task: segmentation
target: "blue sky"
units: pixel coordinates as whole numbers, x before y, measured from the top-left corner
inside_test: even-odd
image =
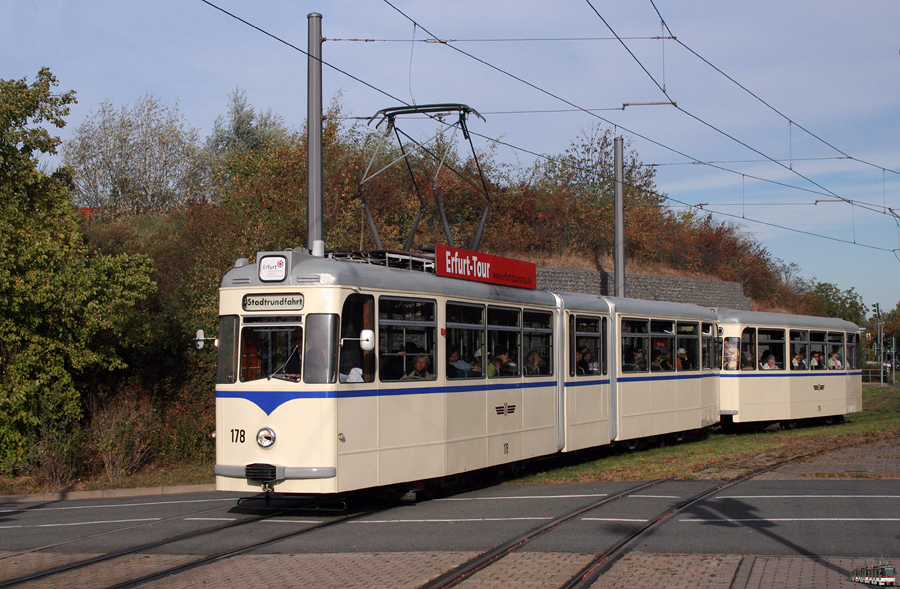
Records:
[[[900,212],[900,4],[894,0],[849,2],[832,0],[725,2],[718,0],[567,0],[550,3],[531,0],[476,2],[468,0],[419,1],[345,0],[284,2],[220,0],[213,3],[303,50],[307,46],[307,14],[323,14],[323,60],[380,90],[372,89],[326,66],[323,73],[325,102],[339,93],[347,115],[365,116],[400,103],[462,102],[484,114],[487,122],[470,121],[471,130],[521,148],[498,147],[494,155],[501,161],[532,164],[538,154],[560,154],[577,135],[595,124],[613,124],[645,163],[658,164],[657,186],[676,206],[697,205],[744,226],[776,257],[799,266],[801,276],[856,289],[867,303],[893,308],[900,299],[900,220],[887,209]],[[115,1],[9,0],[0,4],[0,77],[32,80],[40,67],[50,66],[64,90],[75,89],[79,100],[61,134],[65,138],[106,98],[119,108],[151,93],[170,106],[175,104],[204,138],[235,88],[243,89],[254,108],[280,113],[289,127],[300,128],[306,115],[306,56],[198,0]],[[622,104],[670,101],[678,106],[628,106]],[[450,43],[426,43],[427,31]],[[574,105],[597,113],[567,112]]]

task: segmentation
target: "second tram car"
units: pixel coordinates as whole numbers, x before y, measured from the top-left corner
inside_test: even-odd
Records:
[[[829,422],[862,409],[859,328],[854,324],[840,319],[719,309],[717,315],[722,336],[722,369],[720,375],[721,412],[724,420],[736,423],[757,422],[777,422],[787,426],[804,419],[820,419]]]
[[[788,391],[772,396],[773,409],[758,410],[740,388],[721,399],[719,327],[728,339],[753,326],[755,346],[763,336],[772,348],[774,325],[781,325],[784,351],[794,330],[804,331],[810,346],[821,331],[833,349],[839,332],[844,358],[858,358],[858,344],[847,326],[771,319],[716,311],[694,305],[543,291],[487,282],[489,255],[453,250],[482,280],[462,280],[436,272],[435,257],[385,251],[366,254],[315,256],[297,249],[258,253],[255,264],[241,258],[221,283],[216,396],[216,488],[233,491],[276,490],[283,493],[330,494],[377,487],[406,485],[413,489],[418,483],[538,457],[615,443],[633,447],[644,439],[703,430],[719,422],[721,408],[738,420],[775,419]],[[830,376],[822,416],[858,410],[860,371],[843,369]],[[806,411],[817,395],[805,395],[792,417]]]

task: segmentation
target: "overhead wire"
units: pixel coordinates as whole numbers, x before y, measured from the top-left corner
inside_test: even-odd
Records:
[[[754,98],[758,101],[783,118],[790,124],[797,127],[809,135],[847,158],[875,168],[891,172],[895,174],[900,174],[900,172],[875,164],[866,161],[852,156],[825,140],[790,118],[719,68],[688,46],[673,34],[655,4],[654,0],[650,0],[651,4],[659,17],[661,22],[665,29],[670,34],[667,38],[673,40],[686,50]]]
[[[573,107],[575,112],[584,112],[601,120],[614,127],[620,128],[635,136],[688,159],[725,171],[733,173],[739,173],[707,162],[701,162],[690,156],[641,134],[633,131],[593,113],[591,109],[586,109],[512,74],[458,48],[448,45],[455,50],[485,65],[526,85]],[[883,251],[892,252],[900,261],[897,251],[844,240],[825,235],[818,234],[748,218],[709,210],[673,198],[667,195],[663,195],[650,191],[659,196],[661,200],[675,202],[712,213],[779,228],[785,230],[805,234],[830,240],[843,242]],[[245,20],[217,6],[208,0],[200,1],[277,41],[305,55],[309,56],[308,52]],[[321,59],[322,64],[406,106],[410,104],[371,84]],[[506,146],[514,150],[529,154],[538,158],[554,161],[552,157],[517,146],[501,140],[470,131],[474,135],[496,144]],[[382,0],[433,38],[438,38],[419,23],[401,11],[388,0]],[[828,192],[827,193],[853,205],[852,201]],[[632,185],[631,189],[646,190]],[[790,188],[803,190],[802,188],[784,185]],[[765,154],[759,154],[769,159]],[[892,216],[896,217],[895,212]]]
[[[776,159],[771,157],[734,136],[677,105],[655,78],[631,50],[625,42],[620,39],[621,44],[633,59],[653,82],[664,96],[672,103],[673,107],[687,116],[738,144],[765,158],[769,161],[787,170],[836,198],[843,200],[852,206],[857,206],[879,214],[887,214],[883,211],[875,210],[855,202],[832,191]],[[615,31],[594,6],[590,0],[584,0],[612,34],[619,38]]]

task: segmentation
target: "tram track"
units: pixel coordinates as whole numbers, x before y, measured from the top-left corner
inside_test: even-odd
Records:
[[[117,528],[87,535],[63,541],[0,555],[0,562],[20,557],[25,555],[57,548],[64,546],[118,533],[127,532],[154,525],[198,516],[207,515],[231,506],[217,507],[141,523],[136,525]],[[0,581],[0,588],[2,588],[7,581]],[[6,510],[6,512],[23,511],[21,510]]]
[[[837,447],[797,456],[764,466],[696,494],[665,510],[596,555],[574,575],[561,585],[558,589],[588,589],[617,561],[645,536],[677,515],[701,501],[720,492],[757,476],[795,461],[811,458],[849,445]],[[632,495],[644,489],[674,480],[670,477],[649,482],[584,506],[557,517],[542,525],[510,539],[420,586],[420,589],[446,589],[460,585],[478,573],[488,569],[504,557],[519,550],[531,541],[588,512]]]
[[[294,512],[303,511],[315,511],[315,502],[298,507],[282,509],[184,533],[120,550],[81,560],[56,567],[10,579],[0,582],[0,589],[21,586],[48,579],[56,581],[64,580],[66,575],[121,558],[176,544],[183,541],[201,537],[268,520]],[[378,508],[336,517],[301,529],[223,550],[199,558],[190,562],[168,567],[150,574],[119,583],[108,585],[106,589],[133,587],[203,566],[265,546],[354,519],[357,519],[378,513],[387,508]],[[33,553],[86,539],[82,538],[21,552],[17,554]],[[192,516],[216,511],[218,508],[168,518],[162,521],[169,521],[188,518]],[[124,530],[119,529],[89,536],[90,538]],[[132,529],[143,526],[132,526],[127,529]]]

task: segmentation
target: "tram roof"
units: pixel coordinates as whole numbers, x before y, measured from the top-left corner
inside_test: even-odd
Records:
[[[276,252],[259,252],[257,260],[265,256],[284,256],[288,258],[289,270],[283,282],[269,282],[260,280],[256,263],[234,268],[224,276],[221,287],[256,287],[263,288],[277,286],[339,286],[368,288],[402,292],[405,296],[428,295],[439,295],[475,298],[503,302],[549,306],[556,306],[555,296],[546,291],[511,287],[438,276],[428,271],[404,269],[371,263],[360,259],[320,257],[309,255],[304,249]]]
[[[737,310],[724,308],[718,308],[717,313],[721,324],[734,324],[758,326],[771,326],[828,330],[859,331],[860,327],[853,323],[842,319],[788,314],[771,312],[761,312]]]
[[[267,256],[285,256],[289,268],[283,281],[273,282],[260,279],[257,264],[239,263],[225,275],[221,284],[222,288],[237,287],[269,288],[273,287],[334,286],[369,288],[401,292],[407,296],[424,295],[440,295],[483,299],[489,301],[550,306],[556,306],[555,294],[563,299],[565,308],[574,311],[609,313],[614,310],[625,314],[687,318],[716,322],[716,315],[712,309],[692,304],[609,297],[583,293],[553,292],[543,290],[519,288],[439,276],[424,269],[430,259],[426,256],[408,256],[414,265],[418,265],[419,269],[390,267],[387,263],[373,263],[370,258],[336,257],[319,257],[310,255],[305,249],[299,249],[274,252],[258,252],[257,261]]]

